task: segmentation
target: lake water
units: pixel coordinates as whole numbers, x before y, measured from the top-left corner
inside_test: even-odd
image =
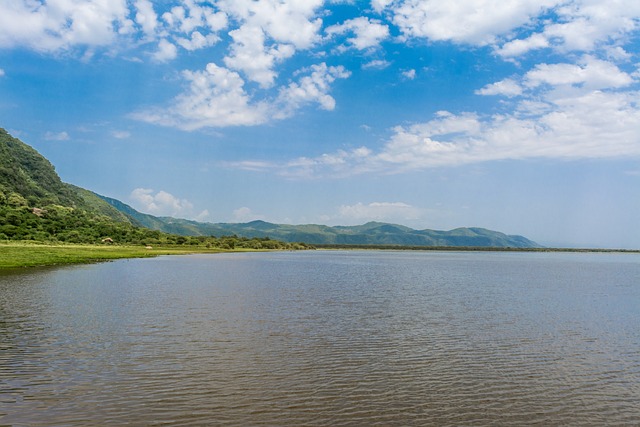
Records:
[[[275,425],[382,425],[640,425],[640,254],[508,253],[356,251],[311,251],[307,252],[200,255],[127,260],[91,265],[31,270],[25,273],[0,275],[0,425]]]

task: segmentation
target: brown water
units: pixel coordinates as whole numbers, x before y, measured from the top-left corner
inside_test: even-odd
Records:
[[[43,270],[0,276],[0,425],[277,425],[640,425],[640,256],[627,254],[580,254],[321,251],[297,253],[271,253],[168,257]]]

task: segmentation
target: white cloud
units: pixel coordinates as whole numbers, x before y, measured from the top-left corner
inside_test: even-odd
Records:
[[[295,50],[292,45],[281,44],[270,48],[265,47],[265,34],[259,26],[244,25],[238,29],[234,30],[229,33],[234,41],[231,48],[231,54],[224,59],[225,64],[230,68],[241,71],[246,74],[249,79],[258,83],[264,88],[272,87],[277,74],[274,70],[276,63],[288,58],[294,54]]]
[[[402,72],[402,76],[407,79],[410,80],[411,80],[415,79],[416,75],[416,70],[414,69],[409,69],[411,70],[406,70]]]
[[[228,23],[227,14],[223,11],[217,10],[203,2],[200,5],[193,0],[184,0],[163,14],[162,19],[171,30],[186,34],[190,34],[198,28],[210,30],[216,32],[226,28]]]
[[[152,54],[153,59],[164,61],[176,57],[175,44],[186,45],[189,50],[209,46],[218,40],[216,33],[227,26],[227,15],[212,5],[200,4],[193,0],[175,0],[174,3],[179,3],[159,18],[152,1],[148,0],[129,1],[125,0],[50,0],[46,2],[29,0],[16,0],[9,2],[0,2],[0,47],[26,47],[37,51],[54,53],[61,50],[69,50],[79,47],[86,47],[92,55],[92,48],[101,47],[115,49],[134,47],[138,38],[146,42],[162,39],[160,49]],[[156,8],[168,5],[155,3]]]
[[[322,23],[321,19],[316,18],[316,10],[323,4],[322,0],[315,0],[284,2],[277,0],[263,0],[258,2],[251,0],[222,0],[217,3],[220,8],[240,22],[239,28],[229,32],[233,40],[229,53],[223,62],[230,68],[243,72],[249,79],[258,83],[264,88],[272,87],[277,74],[275,67],[278,63],[292,56],[296,50],[310,48],[319,38],[318,33]]]
[[[370,221],[397,222],[404,222],[418,220],[423,214],[422,210],[411,205],[401,202],[373,202],[368,204],[358,203],[351,205],[343,205],[338,208],[338,215],[331,220],[346,223],[361,223]]]
[[[553,10],[556,19],[540,20],[541,30],[532,34],[525,38],[512,40],[497,49],[498,53],[505,57],[513,57],[521,55],[531,50],[550,47],[560,52],[576,51],[591,52],[600,47],[613,46],[633,31],[637,30],[640,25],[640,3],[623,1],[600,2],[595,0],[576,0],[569,2],[560,2]]]
[[[335,99],[329,95],[331,83],[340,78],[346,78],[351,74],[342,67],[329,67],[324,63],[313,65],[309,69],[300,71],[311,73],[280,89],[277,98],[273,100],[254,101],[244,88],[244,81],[239,74],[210,62],[204,71],[184,71],[183,75],[189,86],[187,91],[177,96],[169,108],[157,108],[132,114],[132,118],[148,122],[190,130],[209,127],[246,126],[262,124],[269,121],[288,118],[301,108],[309,104],[316,103],[323,109],[332,111],[335,107]]]
[[[270,165],[270,169],[289,177],[337,177],[362,173],[397,173],[410,170],[510,159],[545,158],[562,159],[610,158],[640,155],[640,103],[640,92],[636,90],[624,90],[634,82],[633,77],[607,62],[584,56],[580,65],[568,64],[541,64],[525,74],[519,83],[514,79],[507,79],[485,87],[476,93],[486,95],[520,96],[513,102],[504,103],[505,113],[486,115],[470,112],[456,114],[440,111],[429,121],[394,128],[392,136],[378,149],[363,147],[349,151],[341,150],[315,157],[298,158],[281,165]]]
[[[238,223],[244,223],[256,220],[265,220],[265,216],[254,213],[250,208],[246,207],[242,207],[233,211],[233,214],[231,222]]]
[[[497,53],[504,58],[516,58],[533,50],[549,48],[561,53],[575,51],[587,53],[594,52],[598,49],[611,50],[640,27],[640,2],[618,1],[604,2],[596,0],[522,0],[506,2],[499,0],[462,0],[454,2],[447,2],[436,0],[373,0],[372,5],[376,12],[387,11],[405,39],[418,38],[427,38],[433,41],[447,41],[478,46],[493,45]]]
[[[389,27],[376,20],[365,17],[360,17],[348,20],[341,24],[334,25],[326,28],[325,31],[329,36],[340,35],[347,33],[352,33],[356,36],[347,39],[348,44],[359,50],[369,49],[378,46],[381,42],[389,37]]]
[[[137,11],[135,17],[137,22],[141,27],[144,33],[148,36],[154,36],[158,23],[157,16],[153,8],[153,4],[148,0],[137,0],[135,3],[135,7]]]
[[[161,39],[158,45],[158,49],[153,55],[154,60],[161,62],[166,62],[175,59],[177,56],[177,47],[165,39]]]
[[[543,34],[534,34],[525,39],[516,39],[506,43],[496,50],[498,54],[504,57],[513,57],[522,55],[532,50],[549,47],[549,41]]]
[[[346,71],[343,66],[333,67],[329,67],[324,63],[310,67],[311,74],[300,78],[298,82],[293,82],[281,90],[277,104],[281,105],[275,118],[283,118],[288,117],[295,111],[307,104],[317,102],[323,110],[333,110],[335,107],[335,99],[329,95],[330,85],[337,79],[344,79],[350,77],[350,72]]]
[[[148,122],[190,130],[206,127],[243,126],[265,123],[268,117],[268,106],[264,103],[252,103],[250,98],[244,90],[244,81],[237,73],[210,62],[204,71],[184,71],[183,76],[189,84],[188,90],[175,98],[172,106],[167,109],[157,109],[133,114],[134,118]]]
[[[393,21],[400,29],[405,37],[413,37],[428,38],[435,41],[450,41],[475,45],[486,45],[496,42],[499,36],[528,23],[536,16],[546,9],[558,4],[561,0],[525,0],[505,2],[501,0],[484,0],[479,5],[477,0],[442,1],[438,0],[404,0],[391,3],[390,9],[393,14]],[[375,6],[381,7],[385,2],[376,2]]]
[[[517,82],[512,79],[506,79],[504,80],[487,85],[481,89],[476,91],[476,94],[483,95],[503,95],[509,97],[517,96],[522,94],[522,88]]]
[[[65,131],[61,132],[55,132],[47,131],[44,136],[45,140],[52,141],[66,141],[70,139],[70,138],[69,134]]]
[[[144,212],[158,216],[187,217],[192,217],[193,213],[193,204],[189,201],[185,199],[181,199],[163,190],[156,192],[152,189],[136,188],[130,193],[130,200],[135,203],[137,208]],[[202,218],[204,214],[209,215],[206,210],[195,216]]]
[[[371,4],[374,10],[379,13],[381,12],[393,2],[395,0],[371,0]]]
[[[0,67],[0,77],[1,77],[5,76],[5,72],[3,68],[2,70]]]
[[[316,18],[317,9],[323,4],[323,0],[303,0],[283,2],[279,0],[264,0],[260,1],[246,0],[219,0],[218,7],[242,23],[246,23],[262,28],[267,35],[278,43],[291,44],[297,49],[305,49],[310,47],[319,39],[318,32],[322,23],[321,19]]]
[[[565,85],[578,85],[591,90],[595,89],[618,88],[630,85],[633,81],[632,77],[626,73],[621,71],[616,65],[610,62],[596,59],[592,57],[588,56],[580,60],[581,64],[539,64],[526,74],[524,80],[524,84],[529,87],[535,87],[545,84],[554,86]]]
[[[362,65],[363,70],[364,69],[383,69],[387,68],[392,64],[388,61],[384,60],[373,60],[371,61],[366,63]]]
[[[194,31],[191,35],[191,38],[176,38],[176,43],[185,49],[185,50],[192,51],[208,47],[213,45],[221,39],[215,34],[209,34],[205,36],[198,31]]]
[[[20,1],[0,2],[0,47],[11,47],[23,46],[42,52],[51,52],[63,49],[69,49],[78,45],[89,46],[105,46],[113,43],[119,34],[128,32],[133,23],[127,18],[129,11],[126,0],[105,1],[101,0],[51,0],[45,3],[24,0]]]

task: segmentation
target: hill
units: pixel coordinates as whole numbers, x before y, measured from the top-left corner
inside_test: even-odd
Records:
[[[313,224],[301,225],[276,224],[258,220],[246,223],[205,223],[168,217],[157,217],[139,212],[118,200],[100,196],[112,206],[129,216],[136,224],[156,230],[190,236],[210,236],[233,235],[249,238],[263,238],[267,237],[288,242],[303,242],[313,245],[357,245],[418,246],[485,247],[538,248],[542,246],[522,236],[510,235],[481,228],[458,228],[450,231],[428,230],[417,230],[401,225],[377,222],[371,222],[357,226],[330,226]]]
[[[260,247],[275,246],[275,240],[292,243],[303,242],[308,244],[349,245],[488,247],[532,248],[541,246],[521,236],[513,236],[480,228],[458,228],[450,231],[416,230],[401,225],[373,222],[357,226],[330,226],[313,224],[299,225],[275,224],[263,221],[254,221],[247,223],[205,223],[168,217],[159,217],[139,212],[122,202],[61,181],[52,164],[34,149],[0,128],[0,240],[23,240],[62,241],[78,243],[96,243],[108,238],[118,242],[200,244],[206,242],[234,247],[238,243],[246,244],[251,239]],[[223,241],[208,238],[212,236],[236,236]]]
[[[234,237],[184,237],[198,233],[187,233],[178,228],[179,233],[166,233],[158,230],[160,224],[165,224],[160,219],[142,214],[132,209],[127,210],[124,204],[114,200],[110,203],[93,192],[61,181],[52,164],[34,149],[0,128],[0,240],[28,240],[44,242],[91,243],[115,243],[205,246],[211,248],[234,249],[238,248],[267,249],[305,249],[305,245],[285,243],[269,239],[253,239]],[[172,228],[166,224],[162,228]]]

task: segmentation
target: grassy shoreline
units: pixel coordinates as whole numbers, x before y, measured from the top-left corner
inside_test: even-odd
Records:
[[[181,255],[199,253],[210,253],[239,252],[243,249],[229,250],[188,246],[155,246],[151,249],[138,245],[108,245],[52,244],[28,243],[10,242],[12,243],[0,243],[0,271],[21,269],[31,267],[52,266],[101,262],[129,258],[146,258],[164,255]]]
[[[165,255],[207,254],[237,252],[257,252],[266,250],[254,249],[226,249],[176,245],[168,246],[157,246],[150,249],[139,245],[105,245],[55,244],[18,242],[0,243],[0,271],[16,270],[31,267],[54,266],[91,263],[130,258],[147,258]],[[640,253],[640,250],[612,249],[528,248],[524,249],[506,248],[450,247],[409,247],[387,246],[331,245],[317,245],[317,249],[324,250],[409,250],[432,251],[465,251],[536,252],[601,252],[624,253]]]

